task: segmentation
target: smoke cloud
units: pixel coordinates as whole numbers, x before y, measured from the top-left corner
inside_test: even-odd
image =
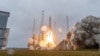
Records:
[[[99,43],[100,37],[100,18],[93,16],[87,16],[87,17],[83,19],[79,22],[77,22],[74,26],[67,34],[67,39],[66,37],[68,44],[67,42],[67,47],[71,46],[70,47],[70,48],[67,49],[74,49],[74,50],[78,49],[91,48],[99,48],[99,45],[100,41]]]

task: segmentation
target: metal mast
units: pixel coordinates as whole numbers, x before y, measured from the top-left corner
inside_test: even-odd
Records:
[[[41,26],[45,25],[44,24],[44,10],[42,10],[42,15]]]
[[[68,16],[66,16],[67,22],[67,27],[65,28],[67,28],[66,32],[70,31],[69,30],[69,23]],[[66,39],[64,39],[64,51],[66,48]]]
[[[69,31],[69,21],[68,16],[66,16],[67,22],[67,31]]]
[[[42,17],[41,24],[41,28],[44,24],[44,10],[42,10]],[[42,41],[44,38],[44,32],[42,30],[41,33]]]
[[[34,18],[33,25],[33,37],[35,34],[35,20]]]

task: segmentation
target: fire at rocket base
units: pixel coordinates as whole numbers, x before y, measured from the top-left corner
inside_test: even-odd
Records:
[[[44,33],[45,35],[42,36],[42,39],[33,39],[31,38],[31,40],[29,40],[29,44],[28,44],[29,50],[37,50],[40,49],[40,50],[53,50],[55,48],[56,45],[55,44],[53,39],[54,39],[53,31],[52,31],[52,25],[51,25],[51,16],[49,17],[49,24],[48,24],[48,27],[45,26],[42,26],[41,30],[44,31]],[[38,40],[40,41],[37,43]],[[36,43],[36,45],[33,44]],[[32,41],[31,41],[32,40]],[[37,41],[36,40],[37,40]],[[36,48],[36,49],[35,49]]]

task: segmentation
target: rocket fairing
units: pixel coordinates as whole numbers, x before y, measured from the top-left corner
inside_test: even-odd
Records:
[[[51,32],[52,28],[51,19],[51,15],[49,18],[49,23],[48,30],[50,30]]]

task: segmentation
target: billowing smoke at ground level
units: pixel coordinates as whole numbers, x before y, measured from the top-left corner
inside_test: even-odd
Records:
[[[87,17],[83,19],[79,22],[77,22],[73,28],[71,28],[67,34],[66,40],[67,42],[67,46],[66,44],[67,48],[67,49],[72,50],[70,49],[74,50],[88,48],[99,48],[100,38],[100,18],[99,18],[92,16],[87,16]]]

